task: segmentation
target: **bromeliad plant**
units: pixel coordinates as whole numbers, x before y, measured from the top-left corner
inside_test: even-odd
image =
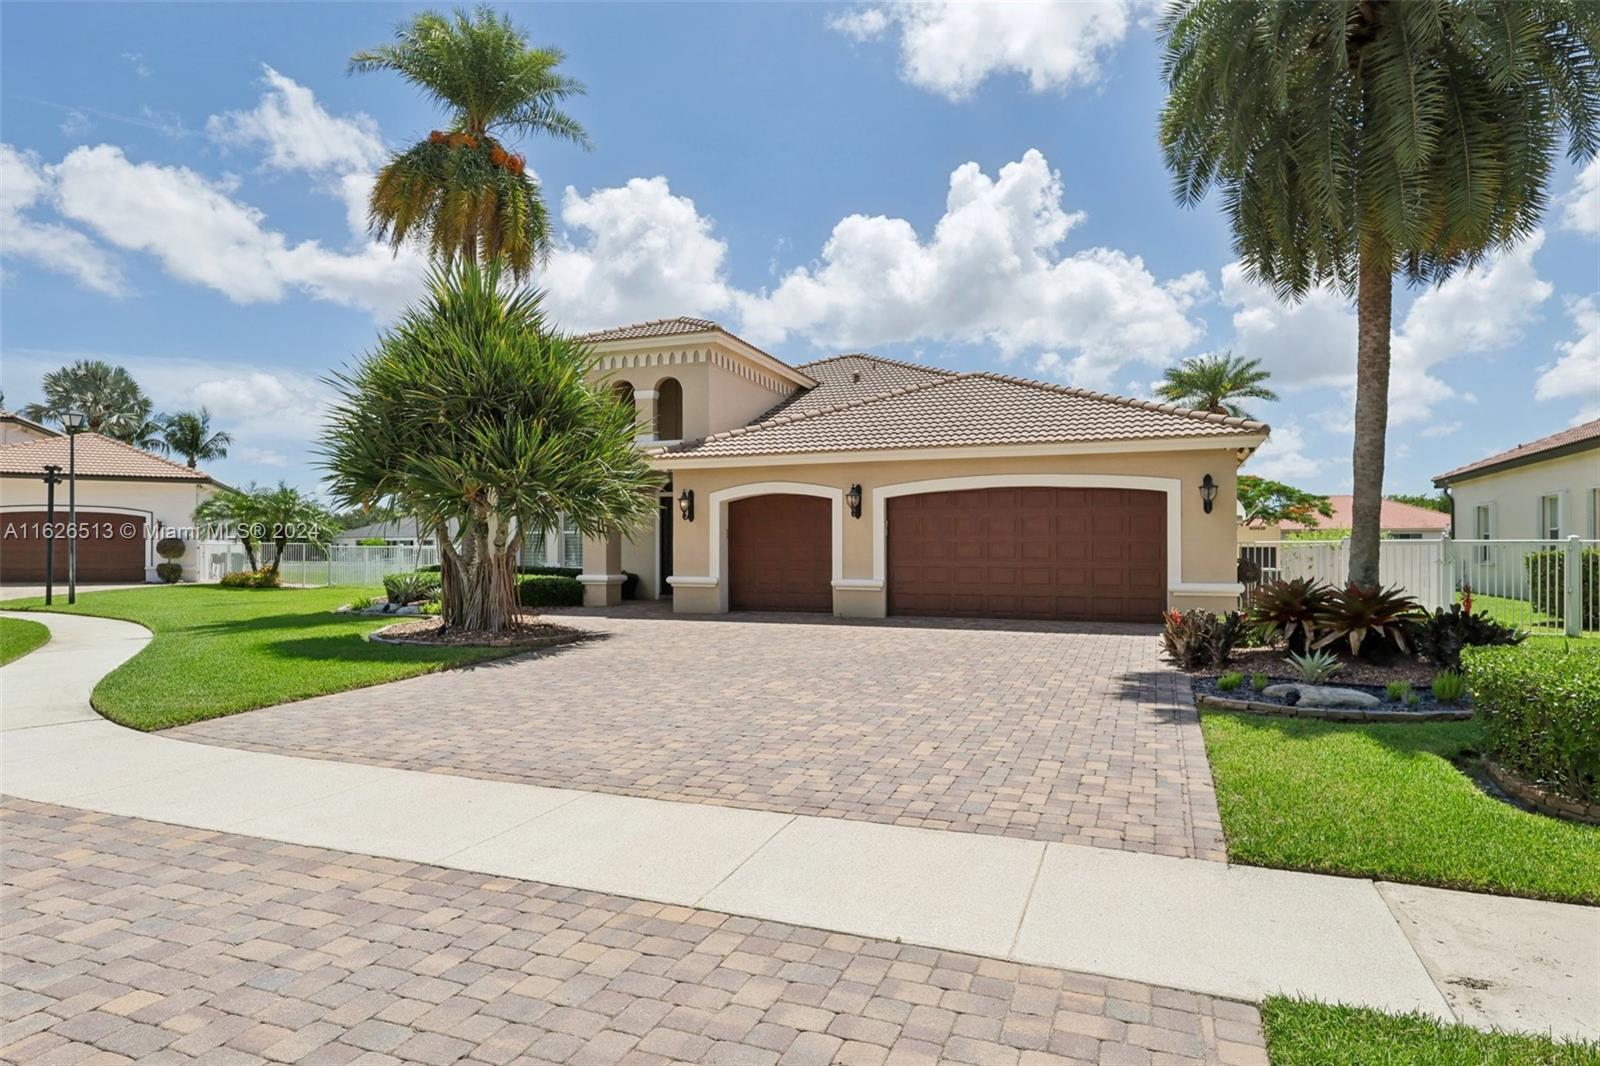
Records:
[[[1313,648],[1322,648],[1340,641],[1347,642],[1351,656],[1393,645],[1403,652],[1410,652],[1409,638],[1424,616],[1420,604],[1398,587],[1386,589],[1352,584],[1329,594],[1317,617],[1317,625],[1323,634],[1312,644]]]
[[[1172,610],[1165,613],[1162,640],[1163,651],[1170,660],[1184,670],[1194,670],[1210,666],[1221,667],[1228,663],[1234,647],[1244,635],[1246,624],[1239,611],[1220,615],[1202,609],[1183,612]]]
[[[525,530],[556,528],[561,514],[585,536],[632,531],[654,514],[660,478],[634,443],[634,415],[609,390],[589,383],[595,360],[590,347],[549,327],[535,292],[503,285],[500,267],[463,261],[432,274],[427,295],[382,336],[378,347],[354,368],[329,379],[341,397],[320,447],[332,492],[345,506],[395,507],[435,533],[441,555],[441,613],[444,627],[498,632],[516,627],[519,608],[516,565]]]
[[[1282,639],[1291,651],[1304,651],[1312,644],[1318,619],[1328,602],[1330,589],[1324,584],[1308,577],[1266,583],[1255,591],[1250,607],[1249,620],[1270,639]]]

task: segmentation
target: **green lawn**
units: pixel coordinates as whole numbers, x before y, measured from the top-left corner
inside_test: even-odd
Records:
[[[1372,1010],[1328,1005],[1283,997],[1271,997],[1262,1004],[1262,1016],[1272,1066],[1556,1066],[1600,1066],[1600,1045],[1571,1041],[1556,1042],[1545,1036],[1482,1032],[1466,1026],[1445,1024],[1422,1015],[1388,1015]]]
[[[70,609],[58,604],[54,609],[139,622],[153,631],[154,639],[142,652],[103,679],[93,692],[94,707],[111,720],[142,730],[156,730],[279,703],[386,682],[508,654],[506,649],[418,648],[368,642],[361,636],[393,620],[331,613],[334,608],[375,590],[352,588],[249,590],[199,584],[86,593]],[[39,607],[39,600],[8,602],[7,607]]]
[[[47,642],[49,638],[49,631],[45,626],[33,621],[8,617],[0,617],[0,666],[17,659]]]
[[[1450,760],[1477,748],[1479,727],[1473,722],[1364,725],[1206,711],[1202,721],[1230,857],[1243,864],[1343,874],[1555,900],[1600,903],[1600,829],[1525,812],[1484,795]]]

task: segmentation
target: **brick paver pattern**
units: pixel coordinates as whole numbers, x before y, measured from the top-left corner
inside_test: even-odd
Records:
[[[738,615],[734,621],[676,618],[656,605],[629,605],[605,614],[575,612],[557,619],[603,632],[599,639],[533,656],[260,710],[174,730],[177,739],[568,788],[1225,860],[1220,819],[1188,678],[1161,661],[1153,627],[1000,622],[836,623],[814,616]]]
[[[1098,1064],[1265,1063],[1258,1013],[1253,1006],[1194,994],[679,907],[6,799],[0,806],[6,849],[0,917],[0,1060],[22,1064],[144,1062],[368,1064],[553,1062],[611,1064],[690,1062],[751,1064],[849,1063]]]

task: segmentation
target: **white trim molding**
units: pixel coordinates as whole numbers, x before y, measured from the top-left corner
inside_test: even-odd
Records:
[[[1185,585],[1182,579],[1182,483],[1179,479],[1129,475],[1062,473],[1004,473],[923,480],[876,487],[872,491],[873,555],[873,580],[886,583],[887,543],[887,500],[893,497],[992,488],[1037,487],[1066,488],[1113,488],[1163,492],[1166,496],[1166,563],[1168,592],[1213,591],[1209,584]],[[1236,585],[1228,584],[1229,589],[1238,589]]]
[[[843,544],[844,490],[835,486],[797,482],[757,482],[713,491],[709,497],[709,571],[719,591],[719,611],[728,611],[728,579],[727,512],[728,504],[738,499],[766,495],[803,495],[828,499],[831,504],[831,576],[835,584],[843,579]]]
[[[847,591],[881,591],[884,587],[884,583],[877,579],[836,578],[831,582],[833,589]]]
[[[1169,584],[1169,594],[1192,595],[1215,595],[1238,596],[1244,593],[1244,586],[1237,582],[1188,582],[1179,584]]]
[[[667,583],[675,588],[716,588],[719,584],[718,578],[713,576],[670,575],[666,579]]]
[[[576,577],[580,583],[586,585],[622,585],[626,580],[626,574],[594,574],[582,573]]]

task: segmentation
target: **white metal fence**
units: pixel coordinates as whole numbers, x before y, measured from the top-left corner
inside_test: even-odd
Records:
[[[286,544],[280,567],[281,578],[285,585],[317,586],[340,585],[379,586],[386,575],[438,564],[438,549],[432,545],[419,547],[335,544],[324,547],[302,542]],[[200,580],[210,582],[218,581],[225,573],[248,569],[249,562],[242,544],[233,542],[205,542],[199,545]],[[267,544],[256,548],[257,565],[269,565],[275,554],[274,546]]]
[[[1385,540],[1380,543],[1380,584],[1402,588],[1429,610],[1471,600],[1473,610],[1535,632],[1576,634],[1600,632],[1600,540],[1584,540],[1574,536],[1560,540]],[[1349,560],[1349,540],[1330,541],[1286,541],[1242,546],[1241,555],[1261,568],[1261,581],[1309,577],[1341,587],[1346,582]]]

